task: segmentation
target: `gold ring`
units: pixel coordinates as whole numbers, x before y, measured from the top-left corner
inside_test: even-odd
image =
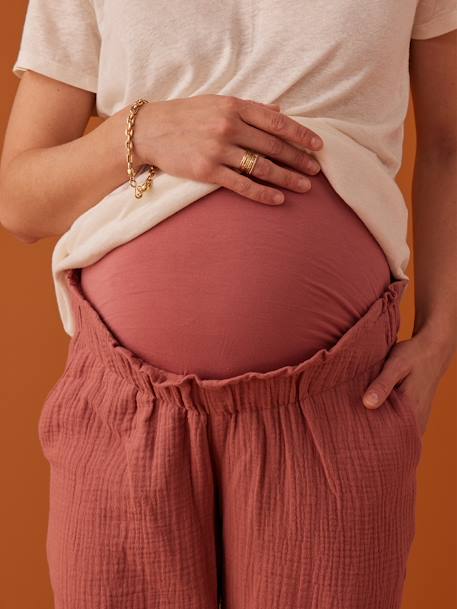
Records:
[[[247,149],[246,150],[239,165],[239,169],[241,173],[248,175],[252,174],[258,158],[259,158],[259,154],[251,150]]]

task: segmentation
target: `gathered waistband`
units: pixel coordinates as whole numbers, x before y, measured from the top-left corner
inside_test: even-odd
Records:
[[[393,279],[381,295],[370,306],[363,316],[342,335],[332,347],[319,349],[310,357],[295,365],[289,365],[265,372],[248,371],[236,376],[219,379],[203,379],[194,373],[178,374],[155,366],[144,360],[119,342],[83,294],[80,284],[80,269],[71,268],[65,273],[71,298],[75,323],[75,332],[71,339],[69,354],[64,374],[78,375],[78,371],[103,368],[135,386],[152,398],[171,403],[183,408],[205,412],[223,412],[234,413],[255,403],[257,408],[283,405],[302,400],[313,393],[318,393],[352,379],[383,360],[396,340],[400,323],[400,299],[409,279]]]

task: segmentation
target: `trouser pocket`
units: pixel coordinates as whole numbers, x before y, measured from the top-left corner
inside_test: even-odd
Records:
[[[400,386],[395,386],[392,390],[398,405],[402,408],[411,424],[412,430],[421,444],[422,444],[423,433],[422,432],[417,415],[417,410],[418,406],[415,400]]]

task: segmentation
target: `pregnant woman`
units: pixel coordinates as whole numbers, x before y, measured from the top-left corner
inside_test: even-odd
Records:
[[[52,259],[61,322],[71,338],[65,370],[48,394],[39,419],[39,438],[52,472],[47,549],[55,609],[400,609],[408,556],[415,532],[416,470],[433,395],[455,349],[451,273],[453,230],[450,220],[456,139],[453,111],[457,11],[453,0],[387,0],[366,8],[362,2],[216,3],[136,0],[129,4],[99,0],[30,0],[14,71],[21,79],[9,121],[2,157],[0,220],[5,227],[26,243],[59,234]],[[417,243],[416,316],[413,338],[399,343],[400,300],[407,283],[406,207],[394,179],[399,167],[410,74],[419,136],[414,187]],[[85,134],[91,113],[105,120]]]

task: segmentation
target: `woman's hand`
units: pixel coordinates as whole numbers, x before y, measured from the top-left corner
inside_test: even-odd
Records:
[[[302,173],[316,174],[321,169],[311,155],[293,144],[313,150],[321,148],[323,142],[317,134],[280,112],[278,104],[265,104],[232,96],[206,94],[197,96],[148,103],[140,110],[136,118],[133,140],[133,155],[137,163],[153,165],[170,174],[191,179],[220,185],[258,202],[270,205],[281,203],[284,199],[281,191],[259,183],[247,176],[239,173],[239,166],[246,149],[250,149],[290,166],[298,171],[290,170],[277,164],[272,160],[260,156],[251,175],[282,187],[304,193],[311,188],[311,182]],[[314,144],[312,137],[317,137],[318,143]],[[282,200],[274,201],[278,193]]]
[[[369,408],[377,408],[387,399],[393,387],[401,382],[401,390],[411,398],[411,403],[417,405],[415,413],[422,435],[425,431],[431,412],[433,399],[440,381],[447,368],[452,355],[452,347],[440,342],[433,342],[427,335],[418,333],[408,340],[397,342],[392,348],[380,374],[366,389],[363,398],[364,405]],[[374,403],[369,401],[369,396],[372,392],[378,395],[378,401]]]

